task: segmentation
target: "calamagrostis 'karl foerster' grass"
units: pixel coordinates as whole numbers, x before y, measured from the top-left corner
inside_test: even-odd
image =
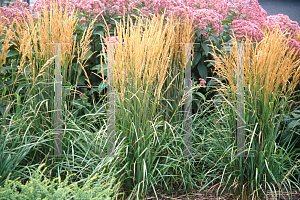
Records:
[[[180,55],[184,55],[184,45],[181,46],[175,43],[184,42],[191,42],[192,36],[187,34],[192,34],[191,28],[183,29],[186,33],[181,34],[180,39],[184,38],[187,40],[181,41],[174,41],[179,37],[174,35],[179,32],[179,23],[176,19],[170,18],[164,25],[164,15],[161,16],[141,17],[136,21],[139,23],[133,24],[131,19],[128,19],[126,28],[125,16],[123,16],[123,24],[117,24],[118,40],[119,44],[115,46],[115,55],[114,59],[115,67],[115,73],[119,75],[114,78],[115,82],[116,100],[116,132],[122,131],[122,138],[127,138],[123,147],[127,150],[122,150],[125,158],[118,161],[121,168],[122,175],[119,180],[122,184],[122,187],[130,198],[140,198],[149,192],[151,185],[153,189],[155,169],[154,163],[160,162],[159,156],[164,140],[166,132],[161,133],[157,130],[158,124],[157,119],[161,117],[161,112],[160,107],[163,96],[177,76],[181,75],[181,83],[173,83],[176,85],[183,85],[183,66],[177,63],[177,74],[169,78],[166,84],[167,74],[171,74],[172,69],[170,63],[176,54],[173,50],[183,49]],[[177,58],[183,61],[184,56]],[[191,27],[191,25],[187,25],[184,27]],[[126,169],[122,168],[126,165]],[[178,26],[175,26],[176,22]]]
[[[76,23],[76,19],[73,12],[70,16],[68,12],[63,13],[61,9],[59,10],[56,2],[52,2],[50,10],[49,11],[45,5],[43,13],[36,12],[37,20],[34,20],[32,16],[27,12],[27,20],[15,20],[13,24],[15,35],[13,42],[13,45],[19,53],[17,64],[19,61],[18,71],[13,81],[12,91],[25,80],[27,86],[22,88],[23,92],[25,90],[26,95],[32,97],[32,107],[42,101],[47,101],[46,107],[42,106],[41,109],[44,113],[45,118],[52,119],[53,112],[48,112],[55,109],[53,101],[54,95],[53,85],[55,73],[55,65],[52,63],[45,65],[51,58],[52,62],[55,55],[55,45],[46,43],[71,43],[62,45],[62,67],[63,85],[71,85],[67,80],[71,80],[71,77],[67,77],[67,71],[71,69],[76,43],[76,37],[73,41],[72,39]],[[42,123],[37,123],[38,125],[51,126],[51,120],[44,121],[46,120],[41,119]],[[64,96],[62,100],[67,100]]]
[[[89,45],[91,42],[91,37],[93,30],[93,24],[95,23],[96,19],[91,23],[87,30],[85,30],[79,43],[76,43],[77,40],[73,36],[78,19],[76,17],[77,11],[72,11],[71,15],[68,12],[68,8],[66,7],[64,12],[62,11],[62,7],[58,8],[58,3],[55,1],[51,3],[50,9],[49,11],[45,5],[42,13],[36,12],[37,20],[36,22],[28,12],[27,15],[28,23],[24,20],[14,22],[16,36],[13,43],[20,54],[20,64],[17,76],[18,77],[20,73],[24,71],[24,66],[30,65],[29,66],[30,73],[32,77],[33,85],[37,82],[36,77],[40,77],[46,83],[53,82],[54,79],[55,65],[50,65],[46,68],[43,69],[45,75],[40,76],[41,69],[47,61],[55,56],[55,47],[54,43],[68,43],[61,45],[61,64],[63,85],[74,85],[74,81],[78,82],[79,76],[82,70],[83,70],[86,77],[86,81],[91,85],[88,75],[85,69],[88,58],[86,56],[90,49]],[[77,48],[77,67],[79,68],[77,78],[71,77],[72,73],[71,72],[75,55],[76,46]],[[65,94],[68,88],[64,88],[63,93]],[[73,100],[75,99],[76,89],[75,89]],[[63,97],[63,101],[67,100],[65,95]],[[69,99],[72,96],[68,96]]]
[[[189,20],[187,16],[186,16],[184,21],[177,17],[176,20],[172,13],[172,17],[164,20],[169,21],[175,28],[171,30],[176,32],[172,35],[173,39],[170,42],[168,51],[171,51],[167,58],[169,65],[164,65],[165,60],[156,61],[152,59],[154,56],[159,55],[160,47],[162,44],[163,39],[149,38],[149,35],[154,33],[162,24],[162,20],[158,22],[152,22],[152,24],[144,24],[140,23],[136,25],[137,29],[129,37],[129,32],[125,33],[120,31],[121,27],[117,27],[117,30],[123,35],[118,36],[118,44],[114,46],[120,48],[114,52],[116,52],[115,63],[115,71],[116,88],[123,94],[125,90],[124,86],[128,81],[129,76],[126,74],[132,73],[135,78],[135,87],[138,88],[137,84],[137,80],[141,80],[141,85],[147,86],[149,89],[156,81],[161,84],[157,86],[155,96],[161,100],[162,107],[165,111],[164,115],[169,117],[168,119],[174,117],[174,109],[183,104],[184,100],[183,95],[184,90],[183,83],[184,79],[185,57],[185,47],[184,43],[195,43],[195,31],[192,24],[193,20]],[[128,41],[135,37],[134,34],[140,34],[139,30],[143,30],[143,38],[131,42],[130,45]],[[127,63],[133,63],[134,62],[136,67],[133,69]],[[146,25],[150,27],[154,25],[152,29],[145,30]],[[158,49],[153,49],[153,44],[158,45]],[[166,35],[165,40],[170,33],[161,33]],[[172,99],[170,103],[163,100],[169,100]],[[134,45],[138,43],[139,49]],[[124,17],[123,23],[126,24]],[[147,51],[148,53],[147,57],[145,56]],[[105,79],[103,75],[101,79]],[[128,20],[127,25],[128,27],[129,22]],[[188,23],[181,23],[183,22],[190,22]],[[132,50],[135,52],[131,54]],[[161,23],[158,26],[157,23]],[[132,48],[129,51],[128,48]],[[102,76],[104,73],[102,70]],[[116,64],[120,62],[121,64]]]
[[[256,86],[260,89],[264,88],[265,92],[264,99],[264,104],[269,94],[279,90],[283,93],[287,92],[287,87],[290,86],[289,92],[292,93],[299,81],[300,73],[300,67],[299,69],[300,60],[297,60],[297,52],[292,51],[287,51],[290,37],[284,42],[285,34],[279,31],[270,30],[265,32],[265,38],[254,46],[249,40],[245,42],[244,52],[245,50],[244,58],[245,80],[245,85]],[[218,57],[213,54],[216,64],[215,73],[227,80],[231,86],[236,85],[235,75],[237,72],[237,43],[233,39],[233,46],[230,50],[230,55],[225,55],[222,57]],[[232,94],[234,95],[236,91],[236,87],[232,87]],[[289,84],[287,80],[293,76],[293,81]],[[216,49],[214,48],[214,54]],[[226,49],[225,44],[224,47]]]
[[[55,55],[55,45],[50,43],[71,43],[62,45],[62,57],[61,61],[64,80],[68,80],[66,78],[67,69],[71,69],[75,49],[76,39],[72,39],[76,24],[76,20],[74,10],[70,16],[66,9],[64,14],[61,7],[59,10],[56,0],[51,5],[50,9],[49,11],[45,5],[43,13],[36,13],[37,18],[37,22],[35,22],[32,16],[28,13],[27,13],[28,24],[25,20],[15,21],[16,29],[15,31],[17,36],[14,43],[21,56],[21,62],[18,74],[23,71],[24,65],[31,63],[30,71],[33,77],[33,81],[35,84],[36,71],[40,70],[39,67],[43,66],[44,62],[45,62]],[[54,74],[54,69],[48,69],[49,74]]]
[[[181,21],[177,20],[175,30],[175,36],[170,46],[174,51],[170,58],[170,70],[167,71],[166,80],[163,89],[164,93],[161,95],[165,98],[162,102],[162,109],[164,109],[164,118],[166,121],[178,123],[182,117],[178,118],[175,114],[182,106],[184,102],[184,85],[183,83],[185,75],[184,73],[185,65],[185,44],[176,44],[179,43],[195,43],[194,34],[195,36],[195,30],[192,23],[183,23],[188,21],[187,14],[184,21]],[[193,53],[190,55],[193,56]]]
[[[65,12],[58,8],[56,1],[51,6],[49,11],[45,5],[43,13],[36,13],[38,19],[34,20],[27,12],[28,23],[24,20],[14,22],[11,29],[14,33],[12,44],[14,45],[19,53],[19,57],[17,61],[19,69],[16,78],[12,78],[12,89],[9,99],[12,103],[16,98],[18,102],[17,108],[17,112],[11,111],[17,115],[22,116],[19,108],[21,103],[25,111],[30,107],[36,107],[40,102],[39,109],[42,117],[36,119],[36,126],[37,130],[48,130],[53,128],[53,118],[54,102],[53,104],[54,92],[53,88],[54,82],[55,66],[53,62],[55,58],[55,45],[46,43],[71,43],[69,44],[62,44],[62,51],[61,55],[62,67],[61,65],[62,73],[63,85],[72,85],[77,84],[81,69],[85,72],[86,62],[86,55],[89,50],[88,46],[91,41],[90,38],[93,30],[92,27],[96,19],[91,23],[89,27],[84,33],[78,45],[76,43],[76,37],[72,38],[74,33],[77,20],[73,11],[70,16],[66,8]],[[74,57],[75,49],[78,51],[77,65],[79,69],[74,71],[79,71],[77,78],[71,77],[71,73],[72,62]],[[53,148],[53,144],[47,144],[41,148],[43,153],[49,153],[49,145]],[[63,113],[70,110],[70,106],[64,106]],[[69,103],[64,96],[62,101]],[[42,134],[42,131],[37,131],[36,134]],[[85,73],[88,82],[89,82],[87,73]],[[15,93],[16,88],[20,89]],[[35,156],[34,159],[41,159]],[[71,98],[70,94],[67,98]],[[14,76],[15,72],[11,74]],[[30,112],[28,115],[33,114]]]
[[[230,87],[230,89],[218,89],[219,92],[226,94],[227,98],[223,103],[222,109],[225,111],[224,116],[220,121],[226,121],[229,125],[230,129],[212,135],[215,141],[210,146],[215,150],[210,154],[221,159],[220,168],[222,168],[221,182],[233,193],[240,199],[258,199],[265,198],[267,192],[271,191],[273,197],[277,196],[278,188],[280,193],[283,190],[290,190],[290,185],[298,186],[293,182],[294,176],[290,171],[298,170],[297,164],[290,159],[293,140],[285,147],[277,146],[276,139],[280,133],[278,129],[280,123],[283,115],[288,113],[288,104],[286,100],[289,98],[299,80],[300,69],[299,66],[299,60],[295,59],[297,55],[293,50],[288,51],[288,40],[284,40],[287,34],[280,32],[279,28],[275,31],[266,30],[264,39],[255,45],[247,38],[244,47],[244,53],[237,53],[237,40],[233,34],[233,46],[230,50],[230,55],[220,51],[221,55],[216,57],[214,45],[212,54],[215,61],[215,72],[221,77],[228,81],[231,86],[235,85],[235,74],[237,74],[237,69],[238,57],[244,56],[245,72],[244,78],[245,94],[245,116],[243,117],[245,121],[245,154],[250,156],[246,158],[240,157],[233,157],[233,152],[236,152],[236,111],[235,107],[236,99],[236,87]],[[233,138],[225,142],[221,138]],[[288,80],[291,76],[293,79],[289,85]],[[221,155],[217,152],[223,152]]]

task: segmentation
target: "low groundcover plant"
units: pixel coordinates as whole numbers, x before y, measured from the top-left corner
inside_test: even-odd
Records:
[[[28,182],[24,184],[17,180],[12,181],[8,178],[5,182],[3,187],[0,185],[0,199],[22,199],[26,200],[41,199],[69,199],[71,198],[75,200],[78,199],[97,199],[110,200],[114,199],[113,188],[114,188],[113,184],[114,178],[106,176],[104,180],[102,175],[95,174],[93,177],[89,177],[79,182],[70,182],[69,179],[72,175],[68,174],[62,182],[61,177],[56,178],[52,180],[48,179],[44,174],[47,168],[43,168],[45,164],[43,164],[35,171],[34,171],[32,176]]]

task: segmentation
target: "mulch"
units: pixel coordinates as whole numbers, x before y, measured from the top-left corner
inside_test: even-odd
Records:
[[[196,191],[193,193],[186,194],[185,192],[181,191],[174,192],[172,195],[168,195],[158,192],[157,193],[158,199],[161,200],[239,200],[232,195],[232,194],[224,192],[222,195],[218,195],[217,192],[218,184],[210,188],[209,190],[200,192]],[[290,200],[300,200],[300,191],[295,188],[292,187],[292,193],[290,193]],[[279,199],[279,196],[275,199],[278,200],[289,200],[289,197],[287,193],[282,192]],[[153,191],[143,200],[155,200],[157,199]],[[271,192],[269,192],[266,199],[271,200],[276,200],[271,196]],[[222,189],[223,189],[222,186],[219,190],[219,194]]]

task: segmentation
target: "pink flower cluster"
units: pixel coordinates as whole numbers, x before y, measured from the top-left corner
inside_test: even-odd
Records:
[[[215,122],[215,123],[219,128],[220,123],[217,119]]]
[[[195,28],[203,29],[207,27],[209,25],[214,27],[214,30],[216,30],[215,35],[223,30],[222,28],[222,24],[217,22],[221,22],[222,18],[223,19],[222,15],[219,14],[215,12],[217,11],[206,9],[198,9],[200,10],[195,10],[194,15],[195,19],[199,19],[197,21],[201,22],[197,24]],[[208,40],[209,36],[208,35],[204,35]]]
[[[201,87],[205,87],[203,88],[207,87],[205,86],[206,82],[204,79],[200,78],[199,79],[201,86]],[[198,81],[197,81],[193,84],[197,85],[198,83]]]
[[[86,17],[81,17],[80,22],[89,21],[93,19],[96,15],[100,13],[104,15],[108,15],[112,16],[117,15],[123,15],[124,10],[126,14],[130,13],[134,13],[133,8],[140,8],[142,13],[146,15],[153,14],[162,13],[163,10],[166,9],[166,16],[170,17],[172,12],[176,16],[184,18],[184,11],[188,15],[190,21],[194,16],[194,22],[195,28],[203,29],[210,26],[216,31],[215,34],[216,34],[224,30],[222,29],[221,20],[227,16],[227,10],[234,10],[233,5],[229,5],[225,0],[178,0],[154,0],[150,1],[140,0],[134,0],[130,1],[126,0],[117,0],[113,1],[99,0],[87,0],[83,1],[79,0],[62,0],[62,7],[64,8],[68,1],[69,9],[69,14],[74,9],[78,9],[79,13],[86,14]],[[41,14],[44,6],[43,0],[37,0],[33,7],[29,7],[34,11],[38,11]],[[50,8],[50,3],[54,0],[45,0],[47,7]],[[246,2],[243,0],[239,0],[238,4],[243,4],[240,2]],[[102,17],[99,17],[98,21],[102,21]],[[252,11],[247,14],[251,17]],[[228,0],[231,1],[237,1],[235,0]]]
[[[79,93],[80,98],[84,98],[85,97],[85,93],[81,93],[80,95]]]
[[[108,37],[104,39],[104,41],[106,44],[109,43],[119,43],[118,40],[118,36],[110,36],[112,37]]]
[[[239,42],[244,41],[245,43],[245,36],[247,35],[248,38],[252,41],[260,41],[263,39],[264,35],[264,34],[260,28],[254,23],[250,21],[240,20],[234,20],[232,23],[232,29],[235,34],[237,39]]]
[[[288,34],[290,34],[293,38],[298,31],[300,31],[300,28],[297,22],[291,21],[287,15],[280,14],[276,15],[267,16],[266,11],[259,5],[258,0],[254,0],[249,4],[244,1],[236,0],[229,0],[236,8],[234,11],[237,13],[238,17],[233,17],[233,21],[230,25],[238,40],[241,41],[246,37],[246,32],[251,41],[253,42],[262,40],[264,36],[263,32],[260,30],[270,26],[272,31],[274,26],[278,24],[282,31],[288,30]],[[293,39],[291,39],[289,43],[290,49],[294,47],[297,49],[299,48],[299,42]]]
[[[208,27],[212,27],[214,35],[224,31],[220,22],[228,16],[227,11],[232,10],[238,15],[233,17],[233,21],[229,25],[239,40],[241,40],[247,35],[253,42],[261,40],[263,36],[262,28],[276,24],[280,24],[280,26],[283,30],[288,29],[292,35],[300,28],[297,23],[292,21],[285,15],[268,16],[265,10],[259,5],[258,0],[247,1],[243,0],[153,0],[149,1],[145,0],[116,0],[112,1],[102,0],[61,0],[63,11],[67,3],[69,15],[75,8],[79,13],[85,15],[79,18],[79,23],[88,23],[96,17],[100,13],[103,15],[109,15],[109,17],[123,15],[123,11],[126,14],[138,14],[133,8],[139,8],[142,14],[147,15],[161,13],[166,9],[166,17],[170,17],[172,14],[185,20],[187,14],[190,21],[194,17],[194,27],[203,30],[202,34],[208,39],[210,38],[206,29]],[[11,5],[10,8],[0,8],[3,16],[9,19],[8,23],[11,23],[14,18],[18,20],[25,16],[24,10],[28,10],[31,14],[32,11],[42,13],[45,1],[47,7],[50,8],[50,4],[54,0],[37,0],[33,6],[26,7],[27,3],[19,2],[19,0]],[[100,22],[104,19],[99,15],[98,21]]]
[[[9,5],[11,6],[8,7],[13,8],[11,7],[18,8],[23,8],[24,9],[28,7],[28,3],[26,2],[21,2],[18,0],[16,1]]]
[[[233,4],[235,9],[231,9],[237,14],[236,18],[234,15],[233,20],[233,21],[238,20],[245,20],[250,21],[255,24],[259,27],[262,25],[263,25],[267,18],[267,12],[259,5],[258,0],[252,0],[250,4],[248,1],[234,0],[229,0],[231,4]]]
[[[239,42],[244,40],[247,32],[247,36],[252,42],[259,41],[265,36],[261,30],[262,25],[266,23],[265,22],[267,18],[267,12],[259,5],[258,0],[254,0],[250,3],[246,1],[234,0],[230,0],[230,3],[236,8],[233,10],[237,15],[238,16],[233,16],[233,21],[229,24],[232,28],[232,31],[236,36]]]
[[[28,12],[31,16],[32,13],[30,9],[28,7],[28,3],[26,2],[20,2],[20,0],[18,0],[14,2],[7,8],[8,7],[0,7],[0,11],[2,16],[2,23],[8,26],[8,25],[12,24],[14,20],[20,21],[24,19],[28,22],[26,13]]]
[[[290,34],[293,38],[297,32],[300,31],[300,28],[297,22],[290,20],[288,16],[287,15],[279,14],[278,15],[274,15],[270,16],[267,17],[267,25],[272,28],[271,29],[272,31],[273,27],[275,27],[274,25],[278,24],[280,27],[282,31],[283,31],[287,30],[288,34]]]
[[[290,39],[289,44],[289,46],[288,51],[292,49],[293,47],[296,53],[297,50],[299,50],[297,55],[300,57],[300,42],[297,41],[293,39]],[[284,38],[284,41],[288,40]]]
[[[74,0],[58,0],[57,3],[58,6],[63,5],[60,7],[62,7],[64,11],[64,7],[65,9],[67,2],[68,4],[68,11],[70,15],[72,11],[73,11],[75,7],[74,6]],[[30,9],[35,12],[40,12],[38,13],[43,14],[44,8],[44,0],[36,0],[33,6],[30,6]],[[50,10],[51,6],[54,2],[53,0],[45,0],[45,3],[47,10]]]

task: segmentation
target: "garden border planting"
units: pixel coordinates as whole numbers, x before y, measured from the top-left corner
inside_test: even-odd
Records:
[[[237,152],[237,157],[249,157],[244,153],[245,145],[245,125],[244,112],[245,108],[243,90],[244,92],[244,60],[243,56],[244,48],[244,43],[238,43],[237,86],[232,85],[227,87],[237,87],[237,124],[236,130]],[[61,44],[71,44],[69,43],[55,43],[55,79],[60,81],[55,81],[54,95],[55,109],[56,107],[54,118],[54,134],[55,136],[54,157],[63,157],[62,152],[62,122],[63,124],[62,116],[62,87],[73,87],[71,86],[62,86],[61,69]],[[108,106],[107,113],[108,119],[107,123],[108,137],[107,153],[108,157],[116,157],[115,152],[115,139],[114,141],[115,133],[115,101],[114,78],[115,73],[114,66],[114,43],[108,43],[108,71],[107,86],[103,85],[100,87],[107,87],[107,100]],[[190,85],[188,80],[191,80],[191,44],[200,44],[198,43],[175,43],[178,44],[185,44],[185,67],[184,90],[185,95],[184,96],[185,100],[184,105],[184,142],[185,146],[184,157],[188,157],[193,156],[191,150],[191,142],[192,137],[191,134],[192,130],[191,123],[191,117],[192,87],[192,80]],[[88,85],[89,88],[98,86]],[[207,86],[210,87],[217,87],[215,86]],[[61,88],[60,90],[55,88]]]

